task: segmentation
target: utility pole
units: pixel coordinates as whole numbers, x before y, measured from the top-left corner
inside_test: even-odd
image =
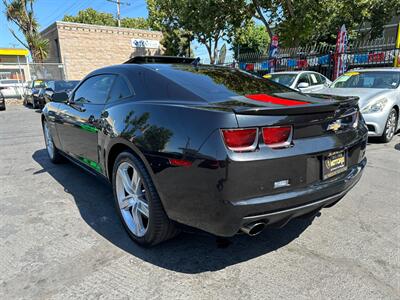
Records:
[[[116,3],[117,5],[117,26],[120,27],[121,27],[120,14],[120,8],[121,4],[123,5],[130,6],[130,3],[126,2],[122,2],[119,0],[105,0],[109,2]]]

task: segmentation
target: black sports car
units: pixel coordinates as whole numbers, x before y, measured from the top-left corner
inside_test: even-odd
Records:
[[[156,63],[148,63],[146,58],[135,58],[125,64],[103,68],[90,73],[74,90],[69,97],[64,93],[55,94],[43,111],[42,118],[46,146],[50,159],[55,163],[66,157],[93,173],[104,177],[112,183],[117,211],[129,235],[142,245],[154,245],[176,235],[179,222],[221,236],[231,236],[241,231],[253,236],[269,225],[282,226],[294,217],[316,214],[321,208],[331,206],[340,200],[359,180],[366,162],[365,153],[367,137],[367,130],[357,105],[357,98],[320,98],[303,94],[273,82],[235,69],[187,63],[187,59],[171,58],[155,59]]]

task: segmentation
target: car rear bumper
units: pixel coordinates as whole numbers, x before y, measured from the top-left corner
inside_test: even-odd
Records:
[[[367,131],[364,125],[356,131],[339,133],[296,140],[295,147],[276,151],[260,148],[259,152],[244,153],[218,160],[209,159],[210,156],[204,156],[189,167],[164,168],[158,167],[153,169],[156,186],[167,215],[173,220],[220,236],[231,236],[237,233],[243,225],[262,220],[269,225],[280,225],[295,217],[315,211],[334,203],[342,198],[358,181],[366,164],[365,154],[367,139]],[[328,179],[323,179],[324,157],[336,151],[345,151],[348,170]],[[162,166],[161,162],[149,160],[152,166]],[[274,184],[282,182],[289,183],[283,186]]]
[[[200,222],[196,224],[189,224],[211,233],[221,236],[232,236],[239,232],[242,226],[258,222],[262,222],[269,226],[271,225],[279,227],[283,226],[292,219],[300,216],[316,212],[325,207],[333,205],[341,199],[360,179],[367,161],[365,157],[360,163],[352,167],[344,173],[338,176],[311,186],[293,191],[233,202],[228,202],[222,205],[216,205],[211,208],[215,211],[209,214],[210,218],[204,219]],[[292,204],[297,202],[297,206]]]

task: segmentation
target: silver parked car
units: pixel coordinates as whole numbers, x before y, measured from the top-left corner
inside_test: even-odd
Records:
[[[23,82],[16,79],[1,79],[0,82],[0,89],[2,93],[5,98],[21,98],[23,94]]]
[[[330,85],[331,81],[327,78],[321,74],[316,72],[310,71],[288,71],[286,72],[279,72],[267,74],[263,76],[263,77],[286,86],[305,93],[309,93],[318,91]]]
[[[389,142],[393,137],[399,127],[400,89],[400,68],[375,68],[373,69],[359,69],[348,72],[336,79],[329,88],[325,88],[317,93],[321,94],[325,94],[343,96],[355,96],[359,97],[359,106],[368,127],[369,136],[373,137],[377,137],[383,142]]]

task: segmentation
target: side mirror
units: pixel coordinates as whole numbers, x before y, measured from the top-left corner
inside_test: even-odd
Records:
[[[298,88],[300,89],[307,88],[310,86],[309,83],[305,82],[301,82],[297,85],[297,89]]]
[[[69,98],[67,93],[65,92],[61,92],[57,93],[54,93],[52,99],[52,101],[57,102],[68,102],[68,98]]]

